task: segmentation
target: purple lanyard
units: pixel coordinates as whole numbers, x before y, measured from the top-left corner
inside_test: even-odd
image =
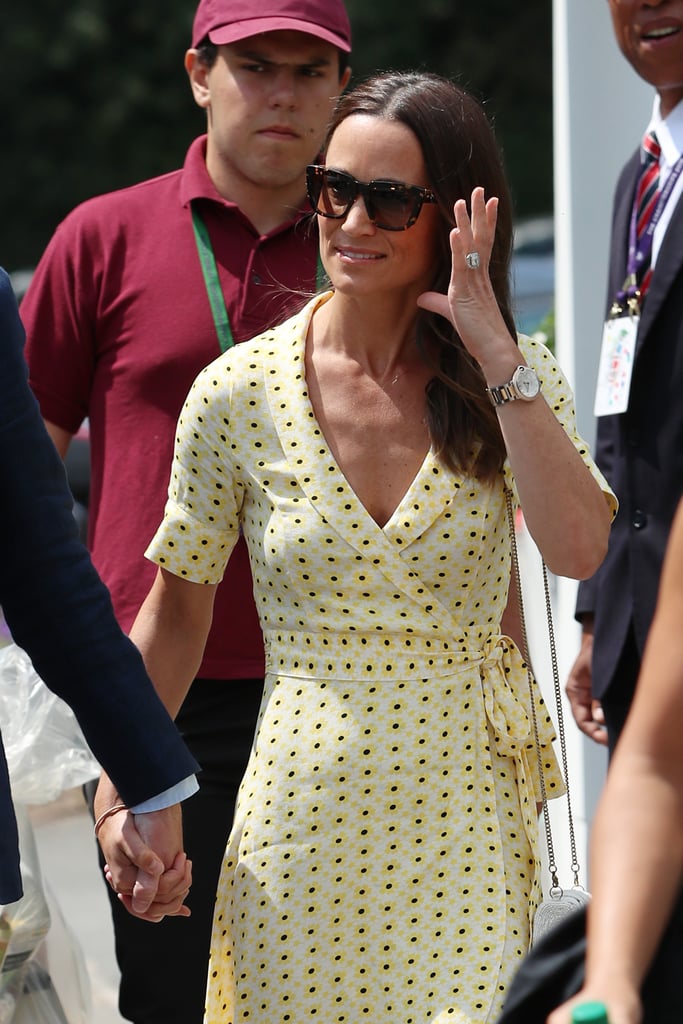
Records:
[[[621,289],[617,296],[617,301],[620,305],[626,300],[631,308],[633,301],[640,298],[637,282],[637,269],[650,260],[655,228],[666,206],[675,185],[683,170],[683,154],[672,169],[660,194],[653,214],[641,238],[637,240],[636,228],[637,214],[635,198],[631,215],[629,234],[629,247],[627,269],[627,276]]]

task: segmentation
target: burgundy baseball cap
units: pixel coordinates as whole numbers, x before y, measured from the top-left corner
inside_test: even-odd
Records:
[[[342,0],[200,0],[194,20],[191,46],[195,47],[206,38],[216,45],[231,43],[257,34],[279,30],[294,30],[315,36],[348,53],[351,49],[351,31],[349,18]]]

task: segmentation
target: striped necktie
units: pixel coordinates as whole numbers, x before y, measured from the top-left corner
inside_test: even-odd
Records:
[[[650,222],[656,206],[659,195],[659,161],[661,149],[655,133],[651,131],[644,136],[641,153],[641,172],[636,191],[636,240],[639,244]],[[650,262],[651,245],[646,256],[637,272],[641,297],[645,297],[653,271]]]

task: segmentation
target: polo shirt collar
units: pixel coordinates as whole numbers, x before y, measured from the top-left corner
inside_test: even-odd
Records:
[[[182,205],[187,207],[192,200],[200,198],[214,200],[224,205],[225,201],[213,184],[206,167],[206,155],[207,135],[202,135],[194,140],[188,149],[185,159],[182,173],[180,195]]]

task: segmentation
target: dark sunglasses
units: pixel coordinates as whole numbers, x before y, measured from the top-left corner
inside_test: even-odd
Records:
[[[344,172],[328,168],[322,165],[308,165],[306,172],[308,197],[316,213],[326,218],[343,219],[348,213],[359,195],[363,197],[368,217],[373,224],[381,229],[391,231],[402,231],[413,225],[419,216],[423,203],[436,203],[436,197],[429,189],[404,183],[378,179],[365,183]]]

